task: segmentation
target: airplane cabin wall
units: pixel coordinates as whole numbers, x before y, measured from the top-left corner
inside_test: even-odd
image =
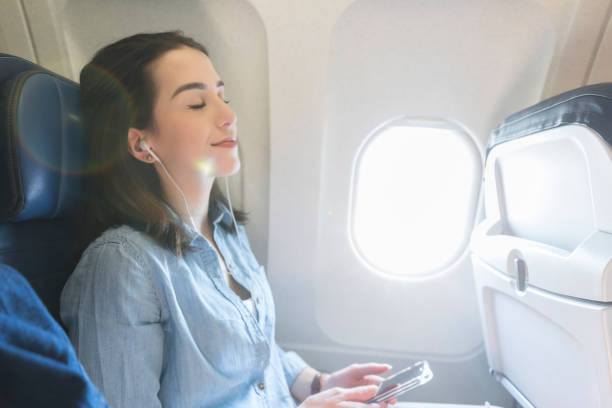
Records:
[[[510,397],[488,376],[467,244],[468,235],[452,262],[422,278],[400,278],[377,272],[355,252],[350,233],[351,198],[357,160],[376,129],[394,119],[441,121],[454,128],[471,156],[473,170],[464,218],[466,225],[472,225],[477,207],[482,157],[489,131],[508,115],[541,99],[589,83],[612,81],[612,25],[610,0],[408,0],[283,0],[186,0],[180,1],[2,0],[0,19],[0,52],[16,54],[77,81],[80,69],[99,47],[135,32],[180,29],[206,44],[238,116],[242,164],[241,174],[231,177],[232,202],[251,214],[247,229],[253,251],[266,268],[276,301],[278,341],[283,346],[297,351],[318,370],[334,370],[352,362],[385,361],[397,368],[421,358],[429,358],[436,378],[427,386],[407,394],[405,400],[468,403],[491,402],[510,407]],[[405,248],[407,258],[419,247]],[[405,189],[415,177],[407,175]]]
[[[20,0],[4,0],[0,12],[0,51],[6,53],[19,56],[28,60],[36,62],[37,59],[34,53],[32,40],[29,31],[29,27]]]

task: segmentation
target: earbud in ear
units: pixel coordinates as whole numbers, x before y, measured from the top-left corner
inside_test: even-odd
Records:
[[[141,140],[140,139],[139,146],[139,147],[143,149],[149,153],[155,160],[161,163],[161,161],[146,142],[147,141]]]

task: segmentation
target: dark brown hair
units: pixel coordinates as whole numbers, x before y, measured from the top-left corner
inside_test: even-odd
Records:
[[[189,243],[188,236],[182,222],[164,199],[159,178],[153,166],[135,159],[128,151],[127,135],[129,128],[150,129],[154,126],[153,109],[156,91],[149,67],[156,60],[169,51],[185,47],[190,47],[208,55],[206,48],[195,40],[185,36],[179,31],[139,34],[122,39],[99,50],[80,73],[83,127],[88,146],[89,172],[86,184],[86,202],[85,207],[87,224],[84,228],[82,242],[85,246],[108,228],[126,224],[146,233],[161,245],[171,250],[179,256],[187,249]],[[217,200],[230,208],[216,181],[213,185],[209,202],[209,211]],[[246,213],[235,210],[236,221],[246,223]],[[228,231],[235,233],[232,227],[221,223]]]

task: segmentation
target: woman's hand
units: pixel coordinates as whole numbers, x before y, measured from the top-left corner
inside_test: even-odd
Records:
[[[367,404],[364,402],[375,396],[379,386],[371,385],[348,388],[334,387],[310,396],[297,408],[387,408],[387,403],[375,403]]]
[[[324,391],[335,387],[352,388],[367,385],[374,385],[379,386],[385,379],[379,375],[391,369],[391,365],[385,364],[369,363],[367,364],[354,364],[323,377],[321,390]],[[392,399],[388,403],[395,404],[396,400]]]
[[[391,366],[387,364],[367,363],[369,364],[354,364],[330,374],[323,379],[321,390],[330,389],[336,387],[351,388],[366,385],[379,385],[383,382],[384,378],[380,377],[379,375],[389,370]]]

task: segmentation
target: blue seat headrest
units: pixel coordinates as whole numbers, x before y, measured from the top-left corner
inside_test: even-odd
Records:
[[[0,70],[5,78],[0,77],[0,221],[19,221],[46,218],[54,218],[69,215],[77,204],[80,193],[80,177],[85,169],[85,150],[80,121],[78,84],[16,57],[0,54]]]

